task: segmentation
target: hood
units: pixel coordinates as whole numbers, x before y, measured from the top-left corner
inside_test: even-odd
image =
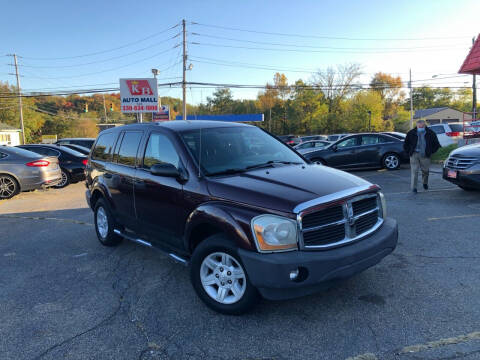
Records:
[[[459,148],[455,150],[450,153],[450,156],[455,155],[459,157],[476,157],[480,158],[480,143],[474,143],[476,144],[467,145]]]
[[[273,168],[268,168],[222,177],[212,177],[208,179],[208,188],[211,195],[216,198],[233,201],[267,209],[291,213],[298,204],[327,195],[360,186],[370,186],[370,183],[358,177],[339,170],[316,164],[311,164],[303,166],[299,165],[280,166]]]

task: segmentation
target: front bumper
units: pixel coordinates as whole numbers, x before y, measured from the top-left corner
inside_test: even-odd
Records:
[[[448,181],[456,185],[471,188],[480,189],[480,170],[462,170],[450,169],[444,166],[443,171],[443,179]],[[448,177],[448,171],[457,171],[457,178],[452,178]]]
[[[397,222],[392,219],[386,219],[380,229],[373,234],[357,242],[342,247],[321,251],[295,251],[279,253],[265,254],[239,249],[239,254],[245,267],[251,283],[256,287],[264,298],[274,300],[287,299],[307,295],[330,287],[338,280],[350,277],[378,263],[395,249],[398,238],[398,229]],[[300,268],[301,281],[292,281],[289,277],[290,272]]]

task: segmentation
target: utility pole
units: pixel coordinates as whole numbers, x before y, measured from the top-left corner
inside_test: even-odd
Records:
[[[21,91],[20,78],[18,70],[17,54],[14,54],[9,56],[13,56],[14,60],[16,79],[17,83],[17,88],[19,103],[19,107],[20,121],[22,136],[23,144],[25,144],[25,135],[24,126],[23,111],[22,98]]]
[[[105,119],[105,123],[109,122],[108,121],[105,102],[105,97],[103,93],[102,92],[103,101],[104,113]]]
[[[412,85],[412,80],[411,69],[410,67],[409,74],[409,81],[408,85],[410,90],[410,129],[414,128],[413,127],[413,104]]]
[[[473,77],[472,86],[473,96],[472,113],[472,119],[476,119],[477,117],[477,106],[476,87],[476,76],[474,73]],[[472,42],[472,47],[475,43],[475,37],[473,37]]]
[[[186,24],[185,19],[182,20],[183,34],[183,79],[182,83],[183,97],[183,120],[187,120],[186,91],[186,78],[187,62],[186,41]]]

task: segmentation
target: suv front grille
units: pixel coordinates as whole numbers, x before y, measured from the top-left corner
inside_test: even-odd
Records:
[[[446,165],[448,168],[458,170],[466,169],[473,165],[479,159],[472,157],[459,157],[455,155],[453,155],[448,158]]]
[[[312,212],[304,211],[305,215],[300,214],[302,233],[303,249],[322,249],[347,243],[358,239],[377,229],[383,222],[383,215],[377,194],[374,194],[367,194],[344,200],[343,202],[321,210]]]

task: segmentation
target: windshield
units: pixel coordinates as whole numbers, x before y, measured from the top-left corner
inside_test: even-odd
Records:
[[[304,160],[292,150],[288,147],[263,131],[255,127],[222,127],[188,131],[181,134],[182,138],[194,157],[201,165],[202,170],[208,175],[239,172],[246,171],[258,167],[271,165],[275,163],[292,163],[305,164]],[[201,151],[201,162],[199,154]]]

